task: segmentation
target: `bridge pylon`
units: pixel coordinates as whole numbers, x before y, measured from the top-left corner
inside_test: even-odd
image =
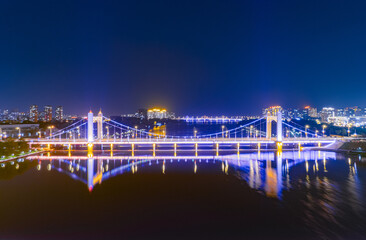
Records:
[[[277,142],[282,142],[283,140],[282,122],[282,111],[278,111],[277,116]]]
[[[282,121],[282,107],[278,106],[274,106],[266,109],[266,137],[267,139],[271,139],[272,137],[272,122],[275,121],[277,122],[277,134],[276,138],[277,146],[279,147],[281,146],[282,147],[283,136]]]
[[[90,112],[88,114],[87,123],[87,127],[88,131],[87,138],[89,143],[93,143],[94,141],[94,137],[93,132],[94,134],[93,119],[93,113],[90,109]]]
[[[101,109],[99,112],[96,120],[97,124],[97,136],[98,140],[102,140],[103,138],[103,115]]]

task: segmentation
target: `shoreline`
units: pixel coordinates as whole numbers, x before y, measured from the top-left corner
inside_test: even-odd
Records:
[[[43,150],[42,151],[38,151],[29,153],[22,155],[15,156],[11,158],[1,159],[0,158],[0,163],[14,160],[25,157],[30,156],[36,154],[42,153],[46,151]]]

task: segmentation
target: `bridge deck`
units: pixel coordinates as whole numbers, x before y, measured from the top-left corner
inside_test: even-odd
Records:
[[[269,139],[265,138],[201,138],[184,138],[180,139],[164,138],[145,138],[139,138],[135,139],[131,138],[129,139],[110,139],[96,140],[92,142],[94,145],[109,144],[119,145],[142,144],[180,144],[178,145],[187,144],[276,144],[276,138]],[[67,144],[76,145],[85,145],[89,143],[86,139],[28,139],[28,144],[36,144],[69,145]],[[296,144],[300,143],[304,144],[311,143],[331,143],[337,141],[344,141],[346,138],[286,138],[281,142],[284,144]]]

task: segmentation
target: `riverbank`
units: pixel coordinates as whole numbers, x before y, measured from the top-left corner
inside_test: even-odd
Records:
[[[11,161],[14,160],[25,157],[44,152],[44,150],[39,150],[35,149],[37,150],[32,150],[32,151],[27,153],[16,155],[12,155],[4,158],[0,158],[0,163],[3,162]]]
[[[356,141],[345,142],[338,150],[343,152],[354,153],[366,153],[366,140],[354,140]]]

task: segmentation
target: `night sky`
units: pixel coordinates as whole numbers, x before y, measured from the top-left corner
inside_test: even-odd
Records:
[[[0,0],[0,77],[1,83],[0,108],[28,110],[30,104],[47,105],[63,105],[66,113],[84,113],[90,109],[98,110],[100,106],[106,114],[131,113],[142,107],[163,106],[179,115],[194,114],[222,114],[235,115],[260,113],[262,108],[270,105],[279,104],[285,107],[302,107],[306,105],[343,107],[357,105],[366,108],[366,1],[311,0],[265,1],[256,0],[220,1],[213,0],[203,1],[152,1],[90,1],[61,1]]]

